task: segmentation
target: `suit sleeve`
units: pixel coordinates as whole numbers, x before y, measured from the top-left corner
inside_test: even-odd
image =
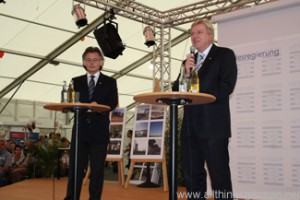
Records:
[[[213,95],[219,100],[226,98],[233,92],[236,83],[237,77],[237,67],[236,60],[234,52],[230,49],[225,48],[227,49],[223,49],[222,55],[223,55],[221,60],[220,61],[220,66],[218,76],[218,84],[215,85],[215,87],[210,88],[206,91],[202,91]]]
[[[109,87],[108,94],[107,96],[105,105],[107,105],[111,107],[111,110],[114,110],[118,104],[118,92],[116,80],[111,78],[109,82]]]

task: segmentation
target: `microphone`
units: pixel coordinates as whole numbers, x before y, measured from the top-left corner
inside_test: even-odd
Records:
[[[192,46],[190,48],[190,53],[193,54],[195,53],[195,48],[196,47]]]
[[[195,52],[195,48],[196,47],[192,46],[190,48],[190,55],[191,53],[194,57]],[[193,69],[193,67],[190,67],[189,71],[191,72],[189,73],[191,77],[191,73]]]

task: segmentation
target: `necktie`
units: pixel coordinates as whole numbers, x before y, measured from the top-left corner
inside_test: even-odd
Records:
[[[200,53],[198,53],[197,63],[196,65],[196,69],[198,72],[201,67],[204,61],[204,54]]]
[[[95,84],[94,77],[96,76],[92,75],[90,77],[89,85],[88,85],[89,99],[92,99],[93,91],[94,93]]]

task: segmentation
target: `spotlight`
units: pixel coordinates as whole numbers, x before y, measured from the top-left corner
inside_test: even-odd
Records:
[[[88,22],[86,17],[85,10],[78,4],[76,5],[74,5],[73,8],[72,14],[76,22],[76,24],[78,27],[79,28],[84,26],[87,25]]]
[[[118,33],[118,24],[109,20],[109,23],[105,23],[101,28],[97,29],[93,32],[96,39],[105,56],[110,58],[115,59],[120,55],[122,55],[122,53],[125,48],[124,44],[122,42],[121,38]]]
[[[144,44],[149,47],[155,44],[155,34],[153,30],[150,26],[146,26],[144,29],[143,33],[145,37],[145,42]]]

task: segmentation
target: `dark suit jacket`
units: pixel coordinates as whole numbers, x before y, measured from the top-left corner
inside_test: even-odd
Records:
[[[80,103],[89,103],[94,101],[100,104],[110,106],[112,110],[108,111],[99,113],[93,112],[87,112],[85,111],[80,113],[80,117],[79,121],[80,127],[78,140],[81,142],[93,143],[102,144],[108,144],[109,140],[109,122],[110,124],[109,116],[109,112],[117,107],[118,101],[118,96],[116,80],[101,73],[95,87],[92,99],[90,101],[88,98],[88,90],[87,75],[85,75],[73,78],[75,91],[80,93]]]
[[[214,43],[203,64],[198,73],[200,80],[200,92],[214,95],[216,97],[216,101],[210,104],[196,105],[190,105],[184,106],[183,131],[187,131],[187,127],[190,130],[194,130],[199,138],[211,139],[224,138],[229,138],[231,134],[229,99],[230,94],[233,92],[237,77],[237,66],[234,52],[230,49],[216,46]],[[178,91],[178,77],[173,86],[173,90]]]

